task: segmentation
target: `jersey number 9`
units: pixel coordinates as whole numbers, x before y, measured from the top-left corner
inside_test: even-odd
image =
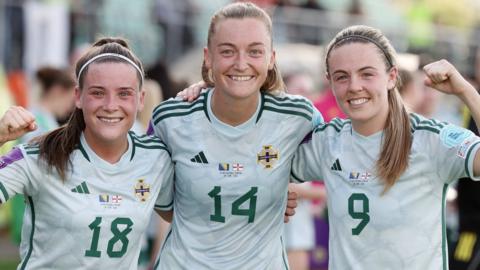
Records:
[[[369,210],[369,202],[368,198],[365,194],[361,193],[354,193],[349,197],[348,202],[348,212],[350,216],[354,219],[358,219],[361,220],[359,224],[354,228],[352,228],[352,235],[359,235],[365,227],[369,222],[370,221]],[[362,204],[362,211],[355,211],[354,205],[356,201]]]

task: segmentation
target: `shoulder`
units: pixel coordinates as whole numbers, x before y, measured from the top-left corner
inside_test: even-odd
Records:
[[[140,135],[131,131],[130,130],[129,135],[135,148],[145,149],[147,151],[151,149],[159,149],[164,151],[170,155],[170,153],[165,143],[159,138],[155,136],[151,135]]]
[[[437,121],[439,120],[425,118],[425,117],[411,112],[410,116],[411,132],[415,134],[423,133],[423,132],[435,134],[440,134],[441,130],[445,128],[447,126],[452,126],[445,122]]]
[[[410,114],[410,120],[412,125],[411,129],[414,135],[414,140],[417,140],[416,145],[420,144],[422,147],[428,145],[436,145],[434,146],[442,145],[447,148],[458,147],[465,144],[468,146],[474,141],[478,140],[474,133],[467,129],[444,122],[433,119],[428,119],[416,114]]]
[[[29,160],[32,161],[38,160],[39,152],[39,148],[38,144],[20,144],[11,149],[9,152],[4,155],[0,156],[0,169],[8,166],[9,165],[23,160],[25,162],[29,163]],[[31,163],[35,165],[35,162]]]
[[[315,134],[331,134],[336,135],[343,132],[347,131],[351,131],[351,120],[349,119],[333,118],[330,122],[326,122],[322,123],[315,128],[313,132]]]
[[[211,90],[207,90],[200,95],[197,100],[191,103],[178,99],[171,98],[171,99],[164,101],[157,106],[153,111],[152,121],[153,125],[157,125],[160,121],[171,118],[177,118],[183,116],[194,114],[196,112],[203,112],[206,108],[206,103],[208,92]]]
[[[297,95],[291,95],[282,93],[275,95],[264,93],[262,95],[263,106],[263,110],[270,111],[276,113],[285,114],[295,116],[302,117],[311,122],[314,115],[314,108],[311,102],[307,99],[301,96]]]

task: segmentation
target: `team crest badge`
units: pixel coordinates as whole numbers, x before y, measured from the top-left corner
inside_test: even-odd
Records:
[[[257,155],[257,163],[259,163],[263,165],[266,169],[268,169],[272,168],[275,164],[275,163],[279,158],[279,152],[270,145],[265,145],[267,146],[263,146],[263,148]]]
[[[135,194],[138,199],[143,202],[144,202],[149,198],[150,194],[150,186],[149,184],[144,182],[144,179],[139,179],[137,182],[137,183],[134,188]]]

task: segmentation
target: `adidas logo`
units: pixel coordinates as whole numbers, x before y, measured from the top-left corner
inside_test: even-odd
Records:
[[[202,150],[201,152],[200,152],[191,159],[190,158],[191,162],[198,163],[208,164],[208,161],[203,152]]]
[[[89,190],[86,184],[86,182],[82,182],[81,184],[76,187],[70,190],[72,191],[72,192],[84,194],[90,194]]]
[[[333,164],[331,168],[331,170],[336,171],[342,171],[341,165],[340,164],[339,159],[336,159],[336,160]]]

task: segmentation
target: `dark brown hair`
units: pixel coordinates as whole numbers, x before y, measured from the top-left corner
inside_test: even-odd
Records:
[[[54,86],[60,86],[66,89],[70,89],[75,86],[75,81],[70,73],[65,70],[55,68],[46,66],[41,68],[36,72],[35,76],[41,88],[41,94],[44,95],[48,93]]]
[[[81,134],[85,128],[85,123],[82,110],[76,108],[67,123],[63,126],[38,139],[40,146],[40,158],[46,161],[47,167],[51,171],[54,167],[64,182],[66,179],[66,171],[71,164],[70,155],[79,144]],[[82,91],[84,79],[88,71],[88,66],[86,66],[78,78],[78,74],[83,65],[93,58],[101,54],[112,53],[121,55],[131,60],[139,67],[142,72],[139,76],[139,90],[142,87],[143,69],[142,65],[138,58],[132,53],[126,41],[120,38],[103,38],[95,42],[89,50],[80,58],[76,64],[75,73],[77,77],[79,90]],[[106,56],[95,60],[95,63],[114,62],[124,62],[126,61],[118,57]]]

